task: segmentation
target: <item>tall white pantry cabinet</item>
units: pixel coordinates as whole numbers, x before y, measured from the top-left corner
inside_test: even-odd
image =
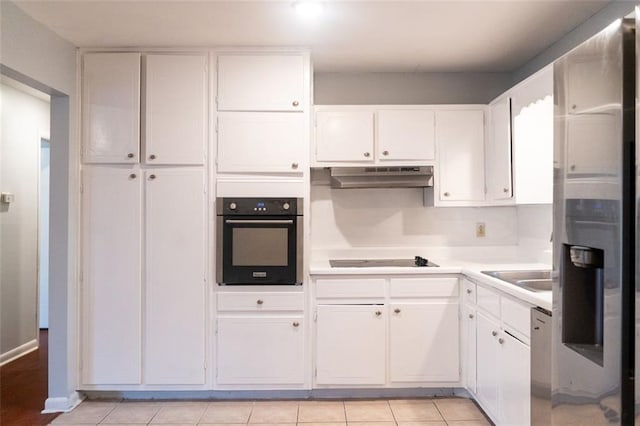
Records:
[[[82,141],[83,145],[82,200],[81,340],[81,388],[91,389],[105,385],[205,385],[205,328],[207,216],[206,178],[208,73],[206,53],[99,53],[83,54],[82,83]]]

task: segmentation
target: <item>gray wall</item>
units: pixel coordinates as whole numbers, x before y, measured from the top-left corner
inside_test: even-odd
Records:
[[[512,75],[507,73],[389,73],[316,73],[314,77],[314,105],[349,104],[362,105],[367,104],[486,104],[510,87],[512,83]]]
[[[49,103],[8,85],[0,84],[0,109],[2,113],[0,119],[0,189],[15,194],[15,201],[9,204],[0,204],[0,353],[3,361],[17,355],[16,350],[27,344],[35,345],[37,336],[38,237],[39,172],[40,138],[49,134]]]
[[[621,0],[617,0],[611,2],[597,13],[561,38],[546,49],[521,67],[513,73],[513,84],[520,82],[545,66],[551,63],[605,28],[615,20],[626,16],[634,11],[637,1]]]
[[[76,297],[75,278],[77,251],[75,245],[78,201],[75,195],[77,191],[69,191],[69,180],[77,178],[77,146],[72,129],[76,129],[76,48],[71,44],[27,15],[13,3],[5,0],[0,2],[0,53],[0,69],[2,73],[51,95],[51,140],[50,265],[50,321],[49,344],[49,399],[59,398],[63,401],[72,396],[76,386]]]

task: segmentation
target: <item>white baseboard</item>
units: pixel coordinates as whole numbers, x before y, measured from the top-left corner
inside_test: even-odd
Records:
[[[30,341],[11,350],[0,355],[0,367],[10,362],[31,352],[38,349],[38,342],[36,338]]]
[[[40,413],[44,414],[63,412],[68,412],[72,410],[81,403],[84,398],[79,393],[74,391],[68,397],[64,397],[48,398],[45,402],[45,409]]]

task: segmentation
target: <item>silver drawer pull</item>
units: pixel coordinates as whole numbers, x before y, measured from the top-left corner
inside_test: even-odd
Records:
[[[299,327],[300,323],[299,325],[299,321],[298,323],[297,321],[292,323],[293,327]]]
[[[232,219],[225,220],[225,223],[230,224],[293,224],[293,220],[245,220],[233,219]]]
[[[265,302],[261,299],[258,299],[256,303],[259,305],[261,305]]]
[[[394,311],[397,315],[399,313],[402,311],[398,308],[395,308]]]
[[[376,311],[375,314],[377,316],[381,316],[382,312],[381,314],[381,311]]]

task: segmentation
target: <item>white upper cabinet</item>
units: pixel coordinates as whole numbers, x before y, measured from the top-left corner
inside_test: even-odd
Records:
[[[486,144],[486,174],[487,200],[509,200],[513,197],[512,180],[511,106],[511,99],[507,96],[503,96],[491,103],[490,108],[491,125],[489,137]]]
[[[334,163],[339,164],[352,163],[356,165],[360,163],[369,163],[387,166],[393,164],[407,164],[412,165],[433,164],[435,157],[434,109],[427,107],[385,106],[316,106],[315,161],[320,164]]]
[[[552,202],[553,192],[553,65],[549,65],[511,90],[513,125],[513,164],[515,200],[517,204],[547,204]],[[594,130],[599,131],[596,126]]]
[[[377,158],[382,161],[404,160],[413,161],[419,161],[434,160],[435,153],[434,112],[427,110],[406,110],[379,110],[377,124],[378,139],[377,150]]]
[[[436,111],[436,141],[439,154],[439,188],[437,200],[437,204],[445,205],[450,202],[474,202],[483,201],[485,193],[484,168],[484,109],[465,109]]]
[[[141,53],[88,53],[83,56],[82,117],[83,158],[85,163],[140,163],[141,138],[145,163],[163,165],[203,165],[205,161],[208,122],[207,109],[208,90],[207,75],[207,57],[203,54],[170,55],[166,54],[149,54],[144,56],[144,68],[141,81]]]
[[[218,152],[217,156],[218,172],[301,172],[306,165],[307,150],[304,145],[307,140],[303,135],[308,132],[305,117],[301,114],[258,112],[252,113],[248,112],[242,113],[225,112],[218,115]]]
[[[218,56],[218,86],[217,103],[219,111],[305,111],[308,98],[305,86],[305,56],[298,54],[253,54],[249,55],[235,54],[226,54]]]
[[[195,55],[179,55],[149,54],[144,57],[145,79],[143,102],[143,133],[145,157],[144,161],[149,164],[174,164],[197,165],[204,164],[207,135],[207,57],[201,54]]]
[[[374,162],[374,111],[316,111],[316,160],[327,162]]]
[[[88,53],[83,56],[82,85],[82,126],[83,158],[86,163],[137,163],[139,159],[140,109],[140,53]]]

